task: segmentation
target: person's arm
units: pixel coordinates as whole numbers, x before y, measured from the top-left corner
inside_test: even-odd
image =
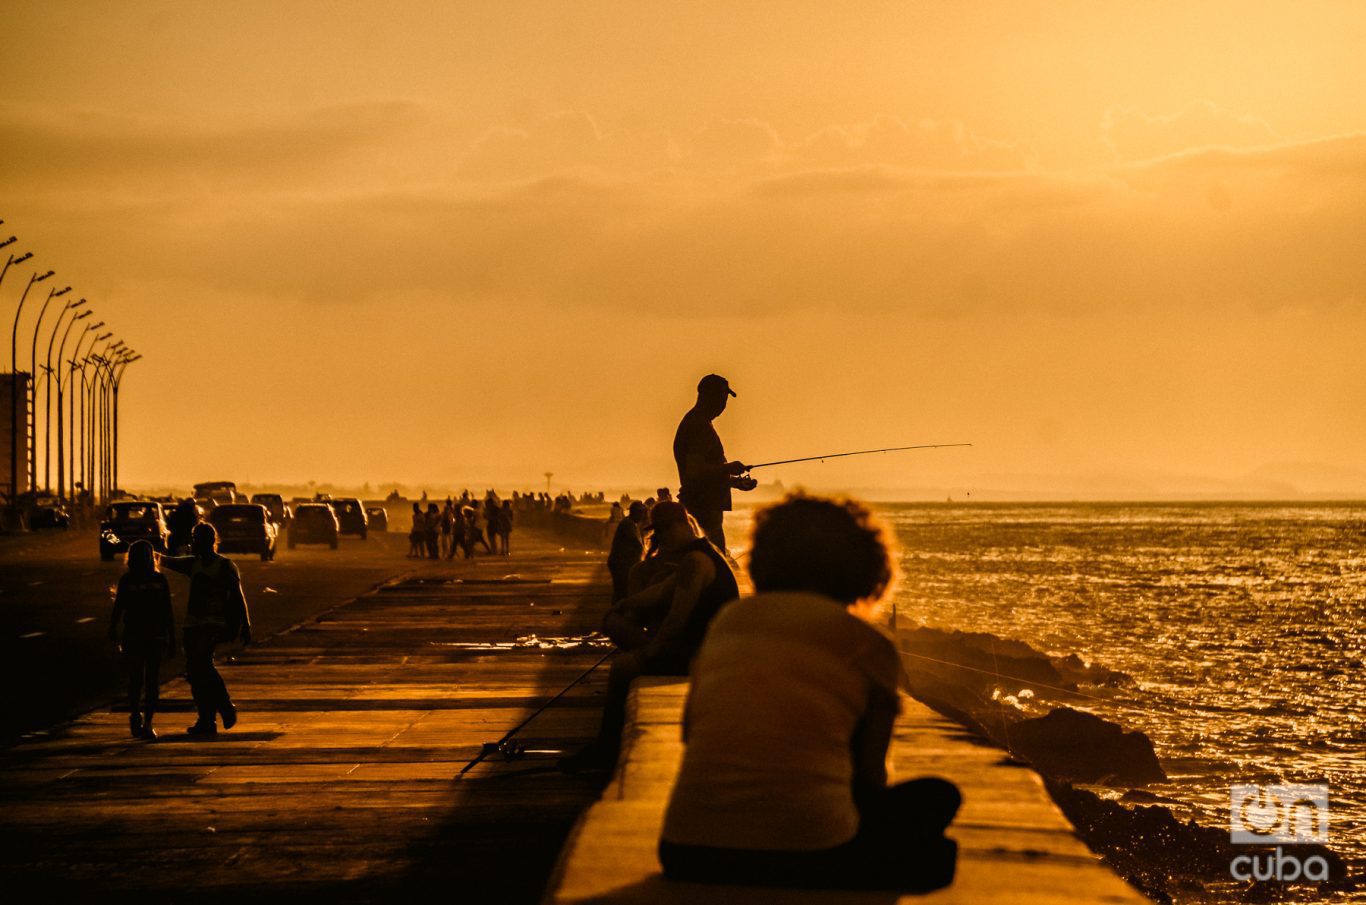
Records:
[[[681,562],[675,580],[674,591],[669,609],[655,637],[646,645],[645,652],[647,657],[657,656],[667,650],[669,645],[681,635],[702,593],[716,577],[716,571],[708,556],[701,553],[689,553]]]
[[[739,460],[718,462],[710,461],[705,456],[690,452],[684,456],[684,471],[689,483],[698,482],[710,484],[729,481],[733,479],[739,480],[739,476],[749,469]]]
[[[895,692],[882,687],[874,687],[869,698],[867,709],[855,730],[852,742],[854,777],[854,797],[857,804],[867,801],[887,787],[889,775],[888,757],[894,724],[900,706]]]
[[[118,583],[114,601],[108,633],[109,640],[114,642],[118,641],[118,627],[126,607],[125,596],[125,580],[126,576],[122,576]]]
[[[869,795],[878,794],[888,785],[890,771],[889,756],[894,724],[901,708],[898,692],[898,682],[902,668],[899,655],[891,640],[879,634],[871,646],[862,648],[852,662],[864,668],[869,682],[869,694],[866,709],[855,730],[852,743],[855,800],[861,804]]]
[[[161,581],[161,592],[164,617],[164,624],[167,632],[168,644],[168,655],[172,658],[176,656],[177,648],[174,613],[169,583],[163,577]]]
[[[241,618],[241,628],[239,637],[244,645],[251,645],[252,637],[249,609],[242,587],[240,573],[235,565],[229,562],[231,567],[230,574],[229,605],[237,607]]]
[[[650,585],[635,593],[621,599],[610,608],[603,620],[602,630],[620,649],[629,651],[644,647],[650,640],[647,626],[650,611],[656,612],[668,601],[674,590],[674,583],[671,579],[663,583]]]

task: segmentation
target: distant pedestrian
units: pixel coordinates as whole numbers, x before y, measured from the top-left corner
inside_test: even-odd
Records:
[[[217,733],[216,717],[221,714],[224,729],[230,729],[237,722],[237,713],[226,687],[214,664],[214,648],[219,643],[229,643],[240,639],[245,646],[251,642],[250,618],[237,565],[217,552],[218,533],[210,523],[199,523],[193,530],[191,541],[191,556],[161,558],[161,565],[190,577],[190,588],[183,634],[187,677],[198,713],[198,721],[187,730],[193,736],[211,736]]]
[[[192,498],[183,498],[172,511],[167,521],[170,534],[168,540],[167,546],[170,553],[177,555],[188,549],[191,541],[191,534],[194,527],[200,520],[197,504]]]
[[[492,554],[492,551],[479,524],[478,515],[475,509],[471,507],[465,507],[463,511],[464,535],[462,541],[465,559],[471,559],[474,555],[474,549],[476,545],[482,545],[486,553]]]
[[[440,555],[439,543],[441,526],[441,515],[437,503],[429,503],[424,523],[424,535],[427,557],[434,560],[439,559]]]
[[[448,497],[441,514],[441,532],[439,553],[442,558],[450,558],[452,546],[452,539],[456,514],[453,499]]]
[[[511,500],[504,500],[501,506],[497,511],[497,526],[496,533],[501,554],[506,557],[510,555],[510,537],[513,528],[514,514]]]
[[[162,656],[174,657],[176,653],[175,627],[169,583],[158,569],[154,550],[149,542],[140,539],[129,547],[127,558],[128,571],[119,579],[109,630],[110,641],[120,642],[119,628],[122,620],[121,648],[128,671],[129,732],[135,737],[151,740],[157,738],[152,722],[159,699],[159,668]]]
[[[452,511],[452,528],[451,543],[446,555],[447,560],[455,558],[458,553],[463,553],[467,529],[463,506],[454,505]]]
[[[413,502],[412,507],[412,519],[409,537],[410,543],[408,558],[423,558],[425,549],[425,536],[426,524],[425,517],[418,502]]]

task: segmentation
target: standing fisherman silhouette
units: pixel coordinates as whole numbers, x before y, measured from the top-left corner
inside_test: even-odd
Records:
[[[708,539],[721,551],[725,553],[724,513],[732,509],[731,490],[751,491],[757,486],[757,481],[744,475],[749,468],[739,461],[727,461],[722,443],[712,423],[726,409],[729,398],[737,395],[724,377],[710,373],[698,382],[696,403],[682,418],[674,437],[673,451],[681,485],[679,499],[697,522]]]

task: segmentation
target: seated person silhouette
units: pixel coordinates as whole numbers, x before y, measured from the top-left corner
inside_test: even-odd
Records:
[[[733,571],[721,553],[702,533],[680,503],[658,503],[653,512],[653,528],[657,549],[642,565],[651,564],[650,583],[637,592],[615,603],[604,620],[604,629],[620,650],[611,663],[603,717],[597,742],[559,762],[561,769],[572,773],[607,771],[616,763],[631,682],[641,675],[688,675],[689,666],[716,614],[738,597],[738,588]]]
[[[658,854],[666,876],[674,880],[809,888],[923,891],[949,885],[955,872],[956,844],[943,835],[961,803],[956,785],[935,777],[888,785],[887,755],[899,704],[900,660],[894,643],[872,622],[894,576],[894,560],[882,530],[862,504],[795,495],[756,515],[749,569],[757,593],[730,604],[718,614],[693,664],[683,727],[685,753],[665,817]]]

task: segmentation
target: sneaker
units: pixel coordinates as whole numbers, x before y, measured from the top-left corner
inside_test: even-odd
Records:
[[[224,704],[220,710],[224,730],[230,730],[237,722],[237,712],[235,706],[229,701]]]
[[[215,722],[197,722],[186,729],[188,735],[195,736],[213,736],[217,734],[217,726]]]
[[[153,726],[147,725],[142,729],[139,737],[148,741],[154,741],[159,737]]]
[[[129,724],[130,734],[135,738],[141,737],[143,726],[143,722],[142,718],[137,712],[130,713],[129,720]]]

